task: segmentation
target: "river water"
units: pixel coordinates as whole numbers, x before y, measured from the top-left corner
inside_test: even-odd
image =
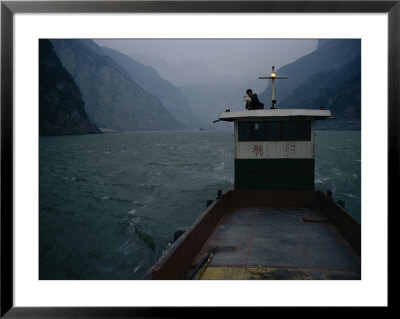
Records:
[[[109,134],[51,137],[40,137],[39,151],[39,279],[108,279],[119,280],[140,279],[144,274],[173,242],[173,235],[176,230],[188,228],[205,208],[207,200],[216,199],[218,189],[224,190],[232,185],[234,177],[233,131],[164,131],[115,133]],[[361,131],[316,131],[316,144],[315,188],[324,191],[331,189],[335,200],[343,200],[347,211],[357,220],[361,222]]]

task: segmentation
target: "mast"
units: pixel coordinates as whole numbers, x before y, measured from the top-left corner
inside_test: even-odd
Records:
[[[272,81],[272,86],[271,84],[272,90],[272,94],[271,109],[275,109],[276,100],[275,95],[275,79],[288,79],[288,77],[286,76],[276,76],[274,69],[276,67],[272,66],[272,74],[271,72],[270,76],[264,77],[259,77],[259,79],[271,79]]]

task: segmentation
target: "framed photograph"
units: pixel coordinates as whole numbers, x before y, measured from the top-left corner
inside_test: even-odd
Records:
[[[394,192],[399,184],[399,86],[400,1],[277,1],[1,1],[1,315],[8,318],[53,317],[95,318],[100,317],[186,317],[194,311],[206,315],[210,308],[216,313],[231,311],[268,311],[277,307],[389,307],[388,239],[389,213],[394,208]],[[358,220],[361,231],[361,270],[356,279],[348,268],[344,279],[328,267],[315,269],[313,273],[296,268],[296,277],[262,276],[259,264],[258,275],[239,279],[273,279],[269,280],[220,280],[210,275],[208,280],[153,280],[148,267],[166,255],[193,222],[200,224],[197,217],[184,218],[173,211],[180,201],[179,211],[212,207],[213,196],[222,197],[218,188],[240,183],[221,175],[222,170],[231,169],[240,151],[223,151],[223,145],[229,144],[234,132],[240,142],[258,141],[241,153],[262,157],[278,122],[260,124],[253,121],[240,123],[214,138],[214,145],[206,145],[201,135],[208,134],[212,123],[241,112],[240,108],[225,110],[224,105],[233,103],[228,94],[248,94],[237,104],[251,103],[252,90],[239,86],[214,84],[213,79],[219,71],[226,82],[252,71],[253,76],[272,81],[272,97],[250,80],[243,81],[256,90],[265,109],[275,109],[275,79],[283,78],[277,82],[278,106],[281,83],[287,78],[278,69],[306,55],[327,42],[339,40],[331,50],[353,50],[350,46],[340,44],[349,41],[357,47],[361,90],[358,97],[361,102],[361,116],[357,123],[351,120],[342,123],[342,130],[356,130],[356,147],[349,143],[353,135],[338,135],[336,148],[350,156],[360,175],[345,176],[332,164],[339,180],[353,179],[361,186],[356,197],[349,189],[337,187],[336,193],[350,198],[357,197]],[[39,101],[57,99],[54,92],[43,97],[44,76],[49,87],[67,91],[74,105],[84,105],[88,115],[76,110],[73,116],[66,113],[56,115],[45,123],[51,111],[39,112]],[[291,127],[289,123],[280,124],[279,139],[286,157],[295,157],[308,141],[313,142],[314,124],[300,122],[298,113],[291,138],[286,138],[283,127]],[[100,97],[123,109],[126,102],[133,99],[153,112],[150,117],[136,109],[129,116],[140,118],[133,133],[127,125],[127,118],[117,117],[103,109]],[[336,81],[342,92],[336,98],[342,104],[352,95],[350,77],[354,65],[346,64],[338,74],[321,73],[315,88],[329,76],[328,81]],[[184,95],[201,102],[191,104],[192,110],[208,103],[210,107],[196,117],[177,108]],[[276,54],[254,68],[259,59],[254,50],[261,50],[261,41],[281,52],[282,63]],[[195,122],[186,135],[164,135],[181,122]],[[78,113],[83,117],[86,124],[71,124],[73,132],[66,133],[54,125],[56,119],[66,127]],[[160,191],[157,185],[170,190],[168,183],[175,178],[189,186],[173,193]],[[185,177],[195,175],[199,179],[217,180],[205,191]],[[155,58],[158,51],[174,62],[174,72]],[[211,67],[185,61],[188,56],[194,59],[207,56]],[[179,154],[195,150],[191,169]],[[213,166],[198,166],[212,155],[217,158]],[[161,160],[140,163],[141,156],[150,155]],[[144,69],[158,66],[162,79]],[[83,140],[70,139],[68,134],[88,134]],[[141,174],[127,170],[132,165],[143,166]],[[307,119],[325,113],[325,107],[321,105],[318,115],[305,112]],[[324,176],[316,175],[320,187],[325,188]],[[256,131],[264,125],[266,133],[259,139]],[[100,133],[109,142],[99,141],[92,133]],[[110,76],[109,68],[117,69],[119,77]],[[42,63],[42,54],[46,56],[50,69]],[[192,150],[186,149],[184,143],[198,145]],[[140,133],[148,129],[155,131],[151,136]],[[228,239],[225,253],[234,248]],[[142,49],[131,52],[128,43]],[[155,81],[160,84],[160,91],[153,90]],[[303,217],[316,225],[322,221]],[[218,51],[221,42],[230,48]],[[128,54],[139,63],[125,60]],[[69,170],[68,162],[74,162],[74,171]],[[94,78],[94,73],[102,79],[99,85]],[[202,78],[202,87],[192,78]],[[148,206],[147,214],[141,214],[141,208]],[[102,112],[91,112],[93,104]],[[314,166],[310,174],[314,188]],[[130,195],[133,191],[141,195],[133,199]],[[298,279],[336,279],[341,280],[293,280]],[[95,89],[97,100],[89,95]],[[165,233],[171,234],[171,240],[165,240]],[[288,92],[287,101],[295,103]],[[97,55],[100,49],[108,57]],[[213,95],[217,89],[225,92]],[[163,113],[162,102],[168,111]],[[222,152],[227,159],[217,156]],[[108,93],[107,87],[116,88]],[[118,264],[113,263],[118,254]]]

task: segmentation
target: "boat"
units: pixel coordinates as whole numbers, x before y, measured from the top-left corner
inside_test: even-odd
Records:
[[[315,121],[333,118],[329,109],[277,109],[274,91],[271,108],[231,112],[229,109],[221,113],[218,120],[234,123],[235,161],[235,172],[234,185],[223,191],[218,189],[217,196],[188,229],[181,233],[143,278],[150,280],[361,280],[361,225],[345,210],[343,202],[334,200],[331,191],[324,192],[314,189],[315,149]],[[274,66],[268,79],[287,78],[275,76]]]

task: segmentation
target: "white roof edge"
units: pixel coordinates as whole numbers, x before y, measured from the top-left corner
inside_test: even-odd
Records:
[[[303,116],[314,117],[318,119],[325,118],[331,118],[331,110],[323,110],[301,109],[268,109],[266,110],[252,110],[228,112],[224,112],[220,114],[219,120],[232,121],[236,119],[244,118],[250,118],[273,117],[282,117],[299,116]]]

